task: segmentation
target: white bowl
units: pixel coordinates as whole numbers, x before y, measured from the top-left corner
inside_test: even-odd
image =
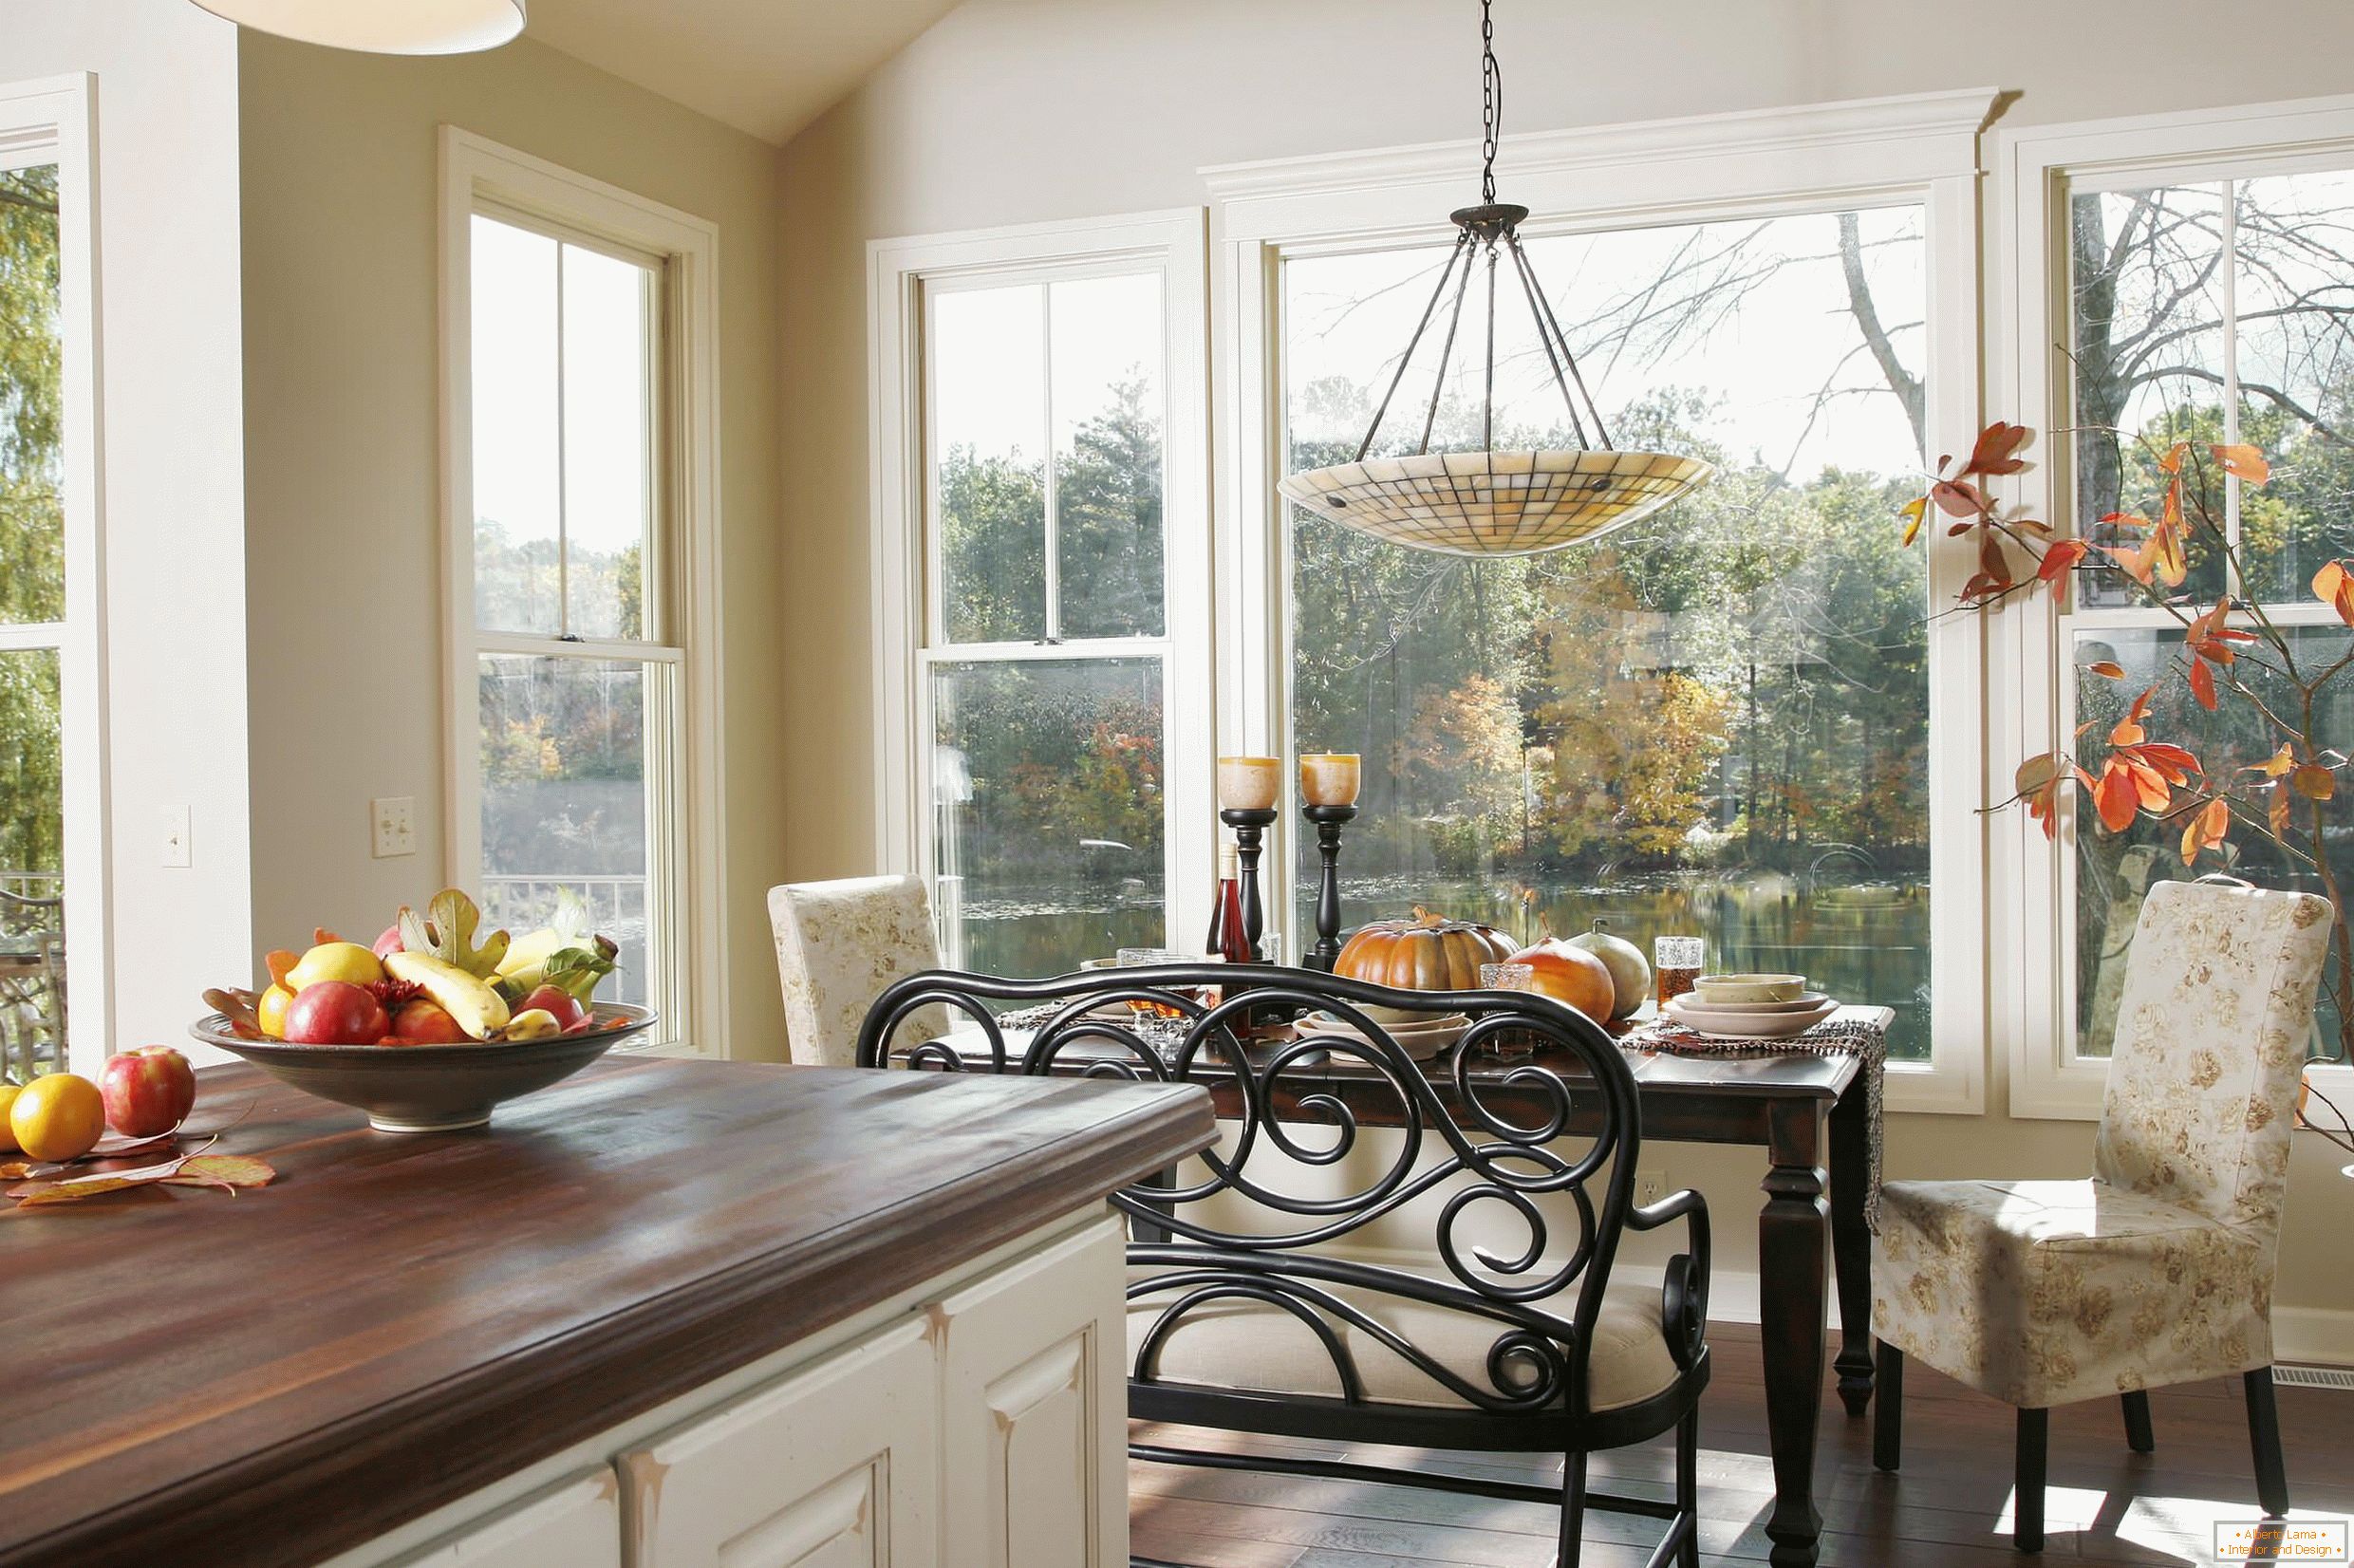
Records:
[[[1692,989],[1705,1002],[1717,1005],[1784,1001],[1798,999],[1806,988],[1805,976],[1792,974],[1731,974],[1697,978]]]
[[[1807,991],[1790,1000],[1728,1003],[1709,1001],[1690,993],[1672,999],[1687,1011],[1697,1013],[1736,1015],[1741,1017],[1806,1012],[1816,1009],[1831,999],[1822,992]]]

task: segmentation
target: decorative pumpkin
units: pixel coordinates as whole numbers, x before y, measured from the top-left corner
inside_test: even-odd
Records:
[[[1607,1023],[1615,1015],[1618,994],[1612,973],[1601,958],[1570,941],[1549,938],[1509,957],[1507,961],[1529,965],[1533,971],[1530,989],[1569,1005],[1598,1023]]]
[[[1335,974],[1401,989],[1429,991],[1478,989],[1482,965],[1504,961],[1513,948],[1510,940],[1491,927],[1432,914],[1417,905],[1412,919],[1374,922],[1357,930],[1343,946],[1335,963]]]
[[[1609,969],[1616,990],[1615,1018],[1630,1017],[1649,999],[1653,978],[1650,963],[1636,944],[1607,932],[1603,921],[1597,919],[1589,931],[1568,938],[1568,943],[1593,953]]]

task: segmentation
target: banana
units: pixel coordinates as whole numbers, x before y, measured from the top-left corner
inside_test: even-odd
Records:
[[[436,1002],[444,1008],[476,1040],[488,1039],[509,1023],[509,1005],[496,990],[480,979],[454,965],[423,953],[399,952],[386,956],[383,965],[393,978],[418,984]]]
[[[551,927],[544,927],[512,943],[497,968],[498,976],[515,987],[516,995],[525,995],[541,983],[548,961],[556,952],[568,946],[584,944],[585,939],[569,938]]]

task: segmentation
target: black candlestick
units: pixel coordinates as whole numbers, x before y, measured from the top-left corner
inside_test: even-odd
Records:
[[[1303,815],[1316,826],[1321,865],[1316,912],[1317,942],[1307,957],[1307,967],[1329,973],[1334,970],[1341,946],[1338,940],[1339,911],[1336,867],[1342,827],[1358,813],[1354,804],[1309,805],[1303,808]]]
[[[1241,899],[1245,935],[1253,961],[1262,960],[1261,945],[1263,927],[1263,914],[1258,872],[1264,830],[1278,819],[1279,812],[1273,809],[1248,809],[1232,808],[1221,810],[1221,819],[1235,831]]]

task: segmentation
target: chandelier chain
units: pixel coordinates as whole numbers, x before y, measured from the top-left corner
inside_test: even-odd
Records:
[[[1482,0],[1483,82],[1483,201],[1492,204],[1496,198],[1494,166],[1499,148],[1503,92],[1500,67],[1493,47],[1492,0]]]

